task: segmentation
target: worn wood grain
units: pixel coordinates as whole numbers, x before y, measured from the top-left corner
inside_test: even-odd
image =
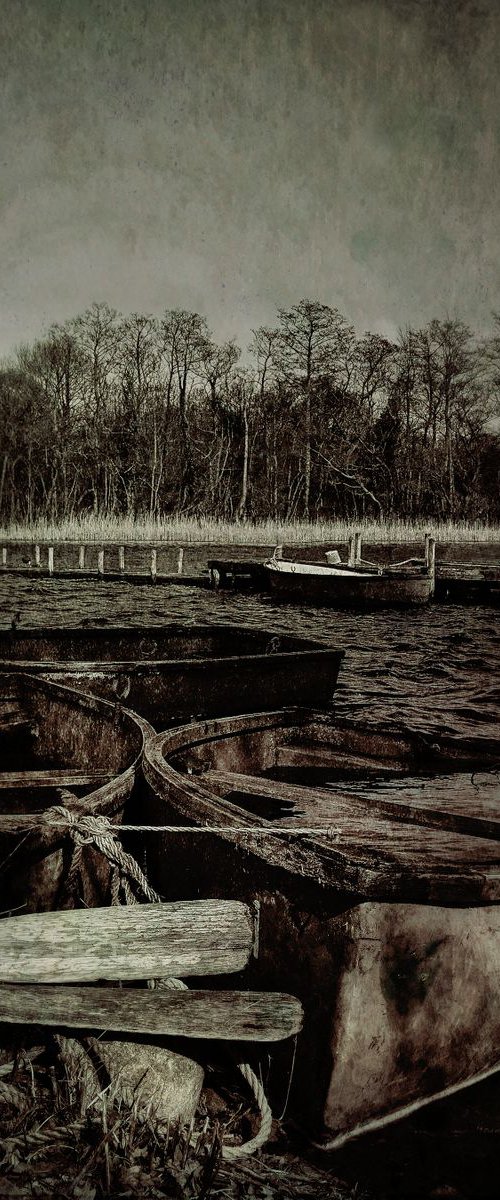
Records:
[[[41,788],[80,787],[84,786],[99,787],[113,779],[113,775],[99,771],[90,771],[66,769],[52,770],[36,770],[30,771],[0,772],[0,790],[11,789],[27,789],[32,790]]]
[[[156,976],[216,975],[239,971],[248,963],[254,942],[254,922],[248,906],[236,901],[207,900],[200,901],[36,913],[11,917],[0,921],[0,980],[7,982],[29,983],[144,979]]]
[[[152,990],[23,985],[0,984],[0,1021],[18,1024],[32,1024],[69,1028],[80,1028],[163,1036],[244,1041],[274,1042],[290,1037],[299,1032],[302,1025],[302,1006],[296,998],[280,993],[230,991]]]

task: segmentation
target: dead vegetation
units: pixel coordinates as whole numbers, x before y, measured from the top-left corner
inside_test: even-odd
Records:
[[[218,1072],[210,1076],[194,1121],[187,1126],[159,1125],[153,1112],[139,1114],[137,1105],[126,1106],[105,1087],[96,1102],[86,1106],[83,1082],[68,1076],[52,1040],[32,1045],[24,1040],[0,1050],[0,1196],[33,1199],[49,1197],[71,1200],[97,1200],[105,1196],[179,1200],[303,1200],[346,1200],[354,1194],[331,1174],[317,1169],[291,1152],[284,1132],[277,1124],[265,1153],[228,1162],[222,1159],[222,1141],[237,1143],[251,1135],[255,1118],[251,1102]]]

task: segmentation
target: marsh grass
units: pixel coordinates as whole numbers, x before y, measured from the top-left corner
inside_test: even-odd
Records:
[[[225,1088],[215,1113],[210,1110],[210,1089],[204,1093],[196,1119],[188,1126],[159,1126],[152,1111],[142,1118],[134,1105],[115,1103],[105,1088],[95,1103],[84,1106],[85,1080],[66,1075],[50,1041],[42,1046],[0,1050],[0,1097],[0,1196],[33,1199],[49,1197],[65,1200],[95,1200],[107,1196],[137,1197],[141,1200],[211,1200],[247,1200],[248,1196],[261,1200],[362,1200],[362,1193],[339,1182],[331,1172],[318,1169],[290,1149],[277,1126],[270,1152],[226,1162],[220,1154],[225,1125],[238,1133],[240,1118],[248,1116],[244,1097]]]
[[[426,532],[431,534],[438,543],[491,542],[500,541],[500,525],[489,526],[478,521],[440,522],[429,520],[410,521],[398,520],[377,522],[336,520],[312,522],[229,522],[206,518],[197,519],[174,516],[158,520],[143,518],[137,519],[87,515],[52,523],[42,519],[32,524],[13,523],[0,529],[0,540],[27,543],[80,543],[140,545],[146,544],[251,546],[300,545],[315,543],[322,545],[346,544],[355,530],[360,530],[364,542],[395,544],[423,543]]]

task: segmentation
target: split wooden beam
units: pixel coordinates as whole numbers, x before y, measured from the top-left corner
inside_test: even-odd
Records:
[[[19,986],[0,984],[0,1021],[15,1024],[33,1024],[61,1028],[80,1028],[123,1033],[232,1041],[273,1042],[289,1038],[300,1031],[303,1017],[302,1006],[296,998],[282,993],[194,990],[154,990],[25,985]]]
[[[251,910],[240,901],[205,900],[37,913],[11,917],[0,921],[0,981],[8,983],[74,983],[105,980],[142,980],[153,977],[228,974],[242,970],[248,962],[256,943],[255,921]]]

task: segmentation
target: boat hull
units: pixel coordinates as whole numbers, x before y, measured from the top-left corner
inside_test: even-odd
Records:
[[[330,705],[344,653],[305,639],[255,630],[221,626],[168,626],[146,631],[140,628],[65,628],[46,630],[30,629],[0,633],[0,670],[26,670],[111,700],[119,700],[158,729],[199,716],[223,715],[255,710],[273,709],[289,702],[291,692],[296,703]]]
[[[0,777],[0,847],[2,906],[4,910],[43,911],[61,905],[73,845],[66,829],[47,823],[44,814],[55,806],[67,809],[73,815],[104,815],[118,824],[132,794],[145,741],[154,732],[146,722],[120,707],[28,674],[8,675],[0,675],[2,770]],[[82,882],[84,903],[93,904],[103,900],[109,884],[109,868],[103,856],[86,848],[87,872]],[[21,822],[16,830],[16,813]]]
[[[411,574],[399,576],[395,573],[374,575],[368,573],[328,572],[302,574],[269,566],[268,571],[269,587],[275,596],[302,604],[326,605],[334,607],[410,607],[427,603],[433,595],[433,580],[426,574]]]
[[[474,763],[486,770],[498,761],[499,742],[448,737],[438,744],[417,735],[374,727],[364,731],[354,723],[301,719],[292,714],[261,714],[177,729],[153,739],[145,749],[144,770],[147,785],[141,819],[159,825],[200,823],[211,830],[160,834],[148,842],[148,873],[156,888],[187,898],[215,896],[259,904],[259,956],[248,971],[249,986],[285,989],[300,997],[305,1011],[304,1029],[298,1042],[288,1111],[317,1138],[338,1145],[372,1128],[383,1127],[446,1092],[496,1070],[500,1031],[496,999],[500,978],[500,891],[495,881],[500,865],[500,812],[464,814],[461,795],[425,812],[425,793],[418,810],[397,791],[393,817],[385,831],[375,818],[376,788],[360,801],[352,791],[343,798],[349,756],[355,785],[379,769],[387,780],[426,769],[470,775]],[[313,805],[327,804],[326,791],[286,783],[286,771],[313,769],[314,756],[307,745],[307,732],[332,753],[329,772],[338,779],[328,818],[336,834],[329,846],[318,836],[316,861],[310,857],[310,836],[279,836],[279,824],[293,826],[295,810],[304,826],[314,819]],[[289,1063],[277,1054],[272,1073],[278,1105],[282,1100],[282,1076]],[[351,845],[356,872],[350,873],[346,860]],[[386,820],[388,802],[384,791],[379,812]],[[323,726],[333,728],[329,740]]]

